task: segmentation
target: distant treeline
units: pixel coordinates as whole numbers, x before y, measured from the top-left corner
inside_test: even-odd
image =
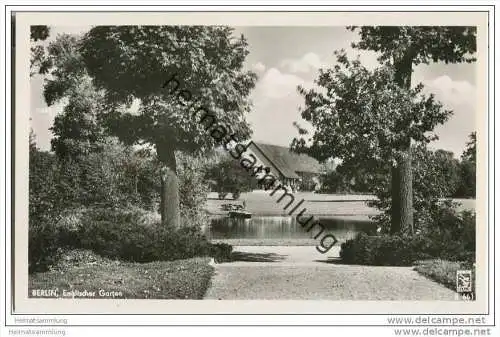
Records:
[[[472,133],[469,137],[470,139],[465,150],[459,159],[454,158],[452,152],[441,150],[432,151],[421,147],[413,147],[413,171],[414,183],[422,180],[440,186],[437,190],[441,197],[464,198],[475,198],[476,186],[476,134]],[[340,165],[333,169],[329,167],[321,177],[321,193],[374,193],[375,186],[389,176],[389,166],[375,168],[365,167],[361,164],[357,167]]]

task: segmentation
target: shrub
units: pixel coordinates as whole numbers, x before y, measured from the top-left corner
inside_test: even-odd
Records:
[[[181,209],[181,223],[182,227],[191,227],[202,228],[208,224],[209,222],[209,218],[207,214],[204,210],[190,209]]]
[[[28,250],[28,266],[29,272],[42,271],[46,270],[53,264],[57,262],[59,255],[58,239],[55,235],[55,223],[59,216],[58,212],[65,204],[65,199],[62,197],[57,188],[58,177],[57,170],[57,160],[55,156],[47,152],[41,151],[36,148],[33,137],[31,134],[29,152],[30,157],[29,166],[29,227]]]
[[[204,177],[207,164],[205,159],[201,157],[190,156],[181,152],[176,152],[177,167],[177,171],[179,179],[179,185],[180,205],[181,213],[191,212],[191,216],[195,213],[202,213],[206,202],[209,189]]]
[[[452,195],[460,178],[458,170],[458,161],[454,159],[451,153],[443,150],[431,151],[422,146],[412,146],[413,205],[414,227],[416,231],[423,230],[437,219],[435,217],[435,212],[443,206],[440,200]],[[383,212],[373,218],[378,224],[384,233],[389,233],[391,225],[391,204],[392,192],[390,166],[384,165],[376,170],[379,174],[373,175],[374,179],[370,184],[372,192],[377,196],[377,200],[370,201],[369,205],[377,208]],[[402,228],[404,234],[410,234],[410,228]]]
[[[29,273],[45,271],[58,262],[61,255],[61,250],[58,244],[58,240],[54,237],[55,229],[50,219],[46,221],[35,223],[30,223],[29,227],[28,258],[28,269]]]
[[[141,223],[141,214],[139,212],[120,209],[106,208],[94,208],[85,213],[82,219],[82,226],[79,233],[81,240],[81,248],[90,249],[103,256],[141,262],[150,261],[154,258],[154,253],[150,246],[156,242],[154,226],[148,226]]]
[[[81,248],[90,249],[102,256],[136,262],[148,262],[160,260],[164,261],[191,258],[197,256],[202,256],[218,254],[217,256],[224,256],[230,248],[223,246],[213,248],[201,231],[198,226],[188,226],[178,229],[166,228],[158,221],[154,223],[143,222],[144,213],[136,210],[110,209],[94,209],[83,217],[80,233],[81,241]]]
[[[63,163],[69,160],[73,162],[71,166],[78,173],[81,183],[74,188],[78,191],[78,204],[89,206],[99,204],[103,206],[120,206],[136,205],[148,209],[154,209],[159,193],[159,186],[156,160],[146,149],[135,151],[130,147],[120,143],[115,139],[109,138],[98,144],[99,150],[73,158],[64,158]]]
[[[214,260],[219,263],[222,262],[226,262],[231,261],[231,257],[233,248],[231,245],[224,243],[214,243],[216,244],[211,244],[210,249],[210,256],[214,257]]]
[[[80,241],[81,239],[79,233],[82,226],[82,218],[86,210],[82,208],[73,208],[63,211],[59,219],[55,223],[54,227],[53,238],[57,237],[58,245],[62,248],[73,248],[80,247]]]
[[[443,207],[434,216],[434,222],[418,235],[409,236],[401,235],[389,235],[369,236],[364,233],[360,233],[353,239],[347,241],[341,245],[340,257],[346,263],[352,263],[370,265],[412,265],[415,261],[433,258],[439,258],[454,261],[463,261],[471,264],[475,262],[475,213],[464,211],[458,214],[452,209]]]
[[[474,262],[475,258],[476,242],[475,238],[476,234],[476,217],[474,212],[468,211],[457,212],[450,202],[444,202],[434,209],[430,216],[431,220],[428,226],[422,231],[422,235],[428,238],[433,242],[433,256],[455,261],[469,261]]]
[[[258,187],[256,179],[250,175],[240,166],[239,162],[227,154],[224,154],[217,163],[213,164],[206,169],[204,177],[207,181],[211,181],[212,187],[213,190],[219,193],[226,192],[233,193],[240,192],[247,192]]]
[[[424,257],[424,254],[415,249],[412,239],[407,237],[386,235],[376,236],[369,236],[364,233],[360,233],[353,239],[347,241],[341,245],[340,258],[346,263],[351,263],[367,265],[384,265],[403,266],[410,265],[415,261]]]

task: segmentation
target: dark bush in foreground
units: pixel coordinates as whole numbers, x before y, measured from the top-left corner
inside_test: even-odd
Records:
[[[364,233],[360,233],[356,238],[347,241],[341,245],[340,256],[343,262],[352,264],[406,266],[410,265],[419,260],[423,260],[433,258],[440,258],[452,261],[464,261],[471,262],[475,261],[475,251],[465,250],[463,242],[453,241],[442,241],[443,239],[438,237],[432,238],[421,235],[409,236],[386,235],[374,236],[369,236]]]
[[[50,266],[55,264],[59,260],[60,254],[60,250],[54,237],[55,230],[49,221],[45,221],[34,224],[30,223],[29,230],[28,255],[28,269],[29,273],[47,270]]]
[[[211,244],[199,229],[201,218],[188,217],[183,219],[184,227],[177,229],[165,228],[153,214],[141,209],[106,208],[94,207],[85,209],[74,209],[64,213],[57,219],[50,219],[46,221],[40,221],[30,227],[29,257],[30,265],[30,272],[45,271],[58,262],[60,251],[70,249],[87,249],[107,258],[136,262],[166,261],[184,259],[200,256],[213,256],[218,262],[229,261],[233,246],[225,244]]]
[[[29,152],[30,157],[29,166],[29,220],[28,265],[29,272],[40,271],[46,270],[59,259],[59,245],[56,235],[56,229],[54,225],[59,216],[58,210],[66,205],[65,201],[67,197],[64,193],[64,186],[58,186],[57,183],[61,180],[56,169],[57,163],[55,156],[47,152],[39,151],[35,146],[33,138],[31,134]]]
[[[349,240],[341,245],[340,257],[346,263],[370,265],[410,265],[419,260],[438,258],[453,261],[464,261],[470,263],[475,262],[475,236],[476,222],[475,213],[468,211],[464,211],[458,214],[450,207],[439,207],[432,216],[432,220],[426,228],[416,235],[387,235],[369,236],[363,233],[356,236],[353,240]]]
[[[219,263],[222,262],[227,262],[231,260],[231,256],[233,248],[232,246],[226,243],[215,243],[210,245],[210,256],[214,257],[214,260]]]
[[[433,256],[451,260],[475,262],[476,238],[476,217],[474,212],[468,211],[463,211],[458,214],[453,210],[449,208],[441,208],[435,219],[435,221],[428,230],[426,236],[432,239],[435,249],[439,252]]]
[[[106,210],[95,210],[86,214],[82,220],[82,226],[79,234],[81,238],[81,248],[90,249],[105,257],[122,259],[127,261],[138,262],[165,261],[190,258],[198,256],[216,255],[223,257],[227,255],[228,247],[217,246],[213,247],[212,245],[201,232],[198,227],[191,226],[178,229],[166,228],[157,222],[148,224],[141,221],[139,212],[126,212],[122,210],[104,209]]]
[[[340,256],[343,262],[347,263],[369,265],[387,265],[402,266],[411,265],[414,261],[424,257],[422,254],[413,249],[412,240],[408,238],[397,236],[384,235],[380,236],[369,236],[364,233],[360,233],[355,239],[346,241],[341,246]]]

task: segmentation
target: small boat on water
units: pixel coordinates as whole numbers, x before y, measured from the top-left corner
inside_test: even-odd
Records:
[[[249,212],[244,210],[235,210],[233,211],[229,211],[229,217],[234,218],[243,218],[245,219],[253,217],[251,216],[253,215]]]

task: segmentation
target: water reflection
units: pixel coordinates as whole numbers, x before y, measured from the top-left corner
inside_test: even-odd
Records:
[[[212,239],[294,239],[313,238],[316,233],[312,231],[308,232],[296,221],[295,217],[271,216],[255,216],[250,219],[241,219],[225,217],[217,218],[212,219],[210,226],[205,229],[206,235]],[[369,233],[374,233],[376,229],[374,224],[367,217],[351,216],[345,216],[343,217],[319,217],[319,220],[325,229],[325,233],[333,234],[340,242],[354,237],[359,232],[363,231]]]

